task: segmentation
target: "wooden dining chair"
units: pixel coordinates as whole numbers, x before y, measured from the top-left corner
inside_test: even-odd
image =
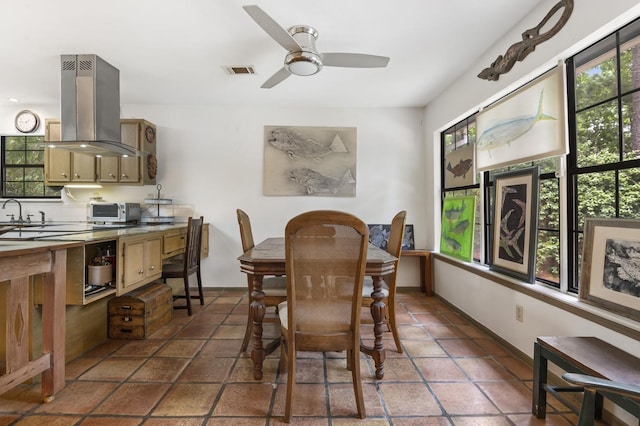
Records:
[[[406,211],[400,211],[394,217],[392,221],[386,250],[388,253],[397,258],[393,272],[391,274],[384,276],[384,285],[382,291],[384,295],[385,311],[385,320],[393,336],[397,352],[402,353],[396,318],[396,280],[400,256],[401,256],[406,219]],[[373,279],[370,277],[365,277],[363,289],[363,302],[364,306],[369,307],[373,301],[371,297],[373,290]],[[366,322],[370,322],[367,318]]]
[[[204,296],[203,292],[200,266],[201,260],[201,246],[203,223],[203,217],[196,219],[189,217],[188,222],[185,249],[181,262],[169,262],[162,265],[162,278],[165,283],[171,278],[179,278],[183,280],[184,284],[184,295],[177,294],[172,297],[175,299],[185,299],[185,305],[174,305],[174,309],[187,309],[189,317],[193,314],[191,299],[200,299],[200,305],[204,305]],[[196,274],[198,294],[191,294],[190,289],[190,277],[194,274]]]
[[[285,366],[288,372],[284,421],[290,421],[296,382],[296,351],[347,351],[347,368],[351,370],[358,415],[362,419],[366,418],[360,373],[360,318],[362,302],[362,289],[366,263],[369,231],[367,225],[351,214],[334,211],[311,211],[297,216],[289,221],[285,230],[285,246],[287,293],[287,300],[280,304],[279,313],[281,324],[281,367]]]
[[[606,395],[607,393],[629,398],[640,401],[640,387],[638,384],[626,383],[604,379],[588,375],[573,373],[566,373],[561,377],[568,382],[575,385],[582,386],[584,390],[584,394],[581,409],[579,415],[578,426],[593,426],[596,415],[596,393],[600,392]]]
[[[282,276],[273,276],[263,278],[262,285],[263,292],[265,293],[264,300],[265,307],[273,307],[277,310],[277,305],[286,299],[286,279]],[[255,245],[249,216],[241,209],[236,210],[239,227],[243,252],[252,249]],[[248,310],[247,324],[243,341],[241,348],[241,352],[246,351],[251,337],[252,324],[250,310]],[[247,288],[250,295],[253,290],[253,279],[252,275],[247,274]],[[265,318],[262,322],[270,322],[279,321],[277,315],[273,318]]]

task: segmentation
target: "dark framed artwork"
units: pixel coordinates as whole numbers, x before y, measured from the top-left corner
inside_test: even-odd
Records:
[[[368,224],[369,232],[369,242],[379,248],[386,250],[388,242],[391,226],[390,224]],[[405,228],[401,250],[413,250],[415,247],[413,225],[411,224],[405,224]]]
[[[539,186],[539,166],[524,169],[495,174],[495,189],[493,219],[493,228],[490,269],[494,270],[530,283],[534,283],[535,277],[537,228],[538,224]]]
[[[580,273],[579,294],[580,299],[594,305],[619,313],[636,321],[640,319],[640,220],[632,219],[617,219],[585,218],[582,260]]]
[[[473,257],[473,245],[475,218],[475,208],[476,196],[458,196],[456,197],[447,197],[443,199],[441,230],[440,252],[460,259],[466,261],[471,261]]]

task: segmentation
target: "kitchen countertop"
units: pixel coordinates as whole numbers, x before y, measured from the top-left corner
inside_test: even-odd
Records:
[[[25,241],[3,240],[0,237],[0,257],[7,257],[26,254],[60,249],[64,249],[81,245],[84,244],[80,241],[32,241]]]
[[[158,225],[138,225],[122,227],[114,226],[102,226],[96,227],[92,224],[81,222],[71,222],[65,223],[62,222],[58,223],[48,223],[43,226],[31,226],[20,229],[13,230],[0,235],[0,247],[10,247],[16,243],[21,243],[27,246],[32,243],[39,243],[32,246],[37,247],[42,243],[65,242],[88,242],[107,239],[113,239],[125,236],[143,234],[153,232],[162,232],[173,229],[177,229],[186,227],[187,223],[166,224]]]

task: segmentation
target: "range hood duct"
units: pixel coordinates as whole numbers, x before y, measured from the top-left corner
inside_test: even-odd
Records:
[[[119,70],[96,55],[86,54],[84,55],[61,55],[61,141],[49,141],[48,146],[88,155],[110,157],[119,156],[142,156],[134,147],[121,143]]]

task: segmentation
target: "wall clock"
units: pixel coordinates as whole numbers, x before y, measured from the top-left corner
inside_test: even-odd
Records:
[[[15,125],[16,129],[22,133],[29,133],[33,132],[38,128],[40,121],[38,115],[33,112],[29,110],[22,110],[16,114],[15,121]]]

